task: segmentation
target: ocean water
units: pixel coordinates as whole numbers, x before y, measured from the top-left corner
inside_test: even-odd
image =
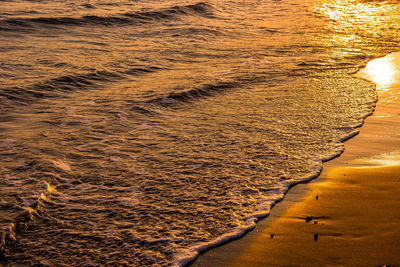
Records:
[[[12,266],[152,266],[185,265],[205,249],[241,235],[253,227],[258,218],[268,215],[271,208],[291,186],[319,176],[322,162],[337,156],[343,151],[343,141],[357,134],[364,118],[372,113],[377,99],[373,84],[352,75],[370,59],[400,50],[400,5],[399,1],[323,0],[168,0],[164,1],[92,0],[0,0],[0,252],[1,264]]]

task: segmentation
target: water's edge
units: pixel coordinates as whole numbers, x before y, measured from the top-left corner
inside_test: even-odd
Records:
[[[181,253],[176,256],[172,266],[190,266],[190,264],[194,263],[199,256],[211,249],[241,238],[247,233],[253,230],[256,226],[258,221],[267,217],[270,215],[271,211],[275,205],[285,200],[285,196],[289,191],[293,187],[300,184],[305,184],[319,177],[323,170],[323,163],[334,159],[338,157],[343,153],[345,149],[344,145],[346,141],[358,135],[360,131],[359,130],[364,124],[366,118],[373,115],[378,99],[377,94],[375,101],[371,107],[371,111],[362,118],[362,122],[358,125],[354,127],[354,131],[338,141],[342,148],[339,152],[320,160],[315,160],[314,165],[310,168],[313,172],[311,175],[304,177],[299,181],[288,182],[281,190],[281,195],[275,200],[267,200],[256,208],[264,211],[258,212],[247,216],[244,225],[235,229],[209,242],[206,242],[199,244],[187,249],[184,253]],[[374,88],[376,91],[376,84],[369,80],[359,77],[353,76],[364,68],[369,61],[389,55],[389,54],[373,58],[359,67],[357,71],[352,72],[348,74],[355,78],[369,82]]]

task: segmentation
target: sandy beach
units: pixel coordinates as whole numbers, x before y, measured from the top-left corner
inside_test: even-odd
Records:
[[[356,75],[375,82],[379,99],[374,114],[366,119],[364,126],[360,130],[360,134],[345,143],[345,152],[338,158],[324,164],[324,169],[320,177],[308,184],[301,184],[292,188],[283,201],[276,205],[269,216],[258,223],[256,229],[240,239],[211,250],[200,256],[192,266],[372,266],[395,266],[400,265],[399,249],[400,245],[400,183],[400,108],[398,104],[400,89],[400,53],[395,53],[372,61]]]

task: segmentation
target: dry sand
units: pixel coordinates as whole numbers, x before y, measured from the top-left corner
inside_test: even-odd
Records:
[[[324,165],[324,170],[319,178],[308,184],[299,185],[291,189],[283,201],[274,207],[269,217],[259,222],[255,230],[238,240],[211,250],[200,257],[192,266],[333,266],[337,265],[348,266],[400,266],[400,104],[400,52],[372,61],[360,75],[374,81],[377,85],[379,100],[374,115],[368,118],[359,135],[345,143],[346,150],[342,156]]]

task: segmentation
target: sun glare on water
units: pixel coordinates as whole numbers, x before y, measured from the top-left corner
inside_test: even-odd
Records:
[[[385,85],[392,84],[396,79],[398,74],[390,58],[384,57],[386,58],[379,58],[369,62],[366,66],[365,70],[364,70],[367,75],[369,79],[376,83],[378,85]]]
[[[362,78],[368,79],[376,84],[376,89],[378,96],[379,101],[384,102],[389,102],[395,104],[399,102],[400,96],[400,53],[396,52],[385,56],[385,57],[375,59],[367,63],[366,67],[360,70],[356,75]]]
[[[373,81],[377,86],[377,92],[382,91],[381,92],[390,90],[392,91],[400,85],[400,73],[399,69],[400,63],[400,53],[393,53],[384,57],[375,59],[367,63],[366,67],[360,71],[357,75],[363,78]],[[399,90],[395,90],[396,92]]]

